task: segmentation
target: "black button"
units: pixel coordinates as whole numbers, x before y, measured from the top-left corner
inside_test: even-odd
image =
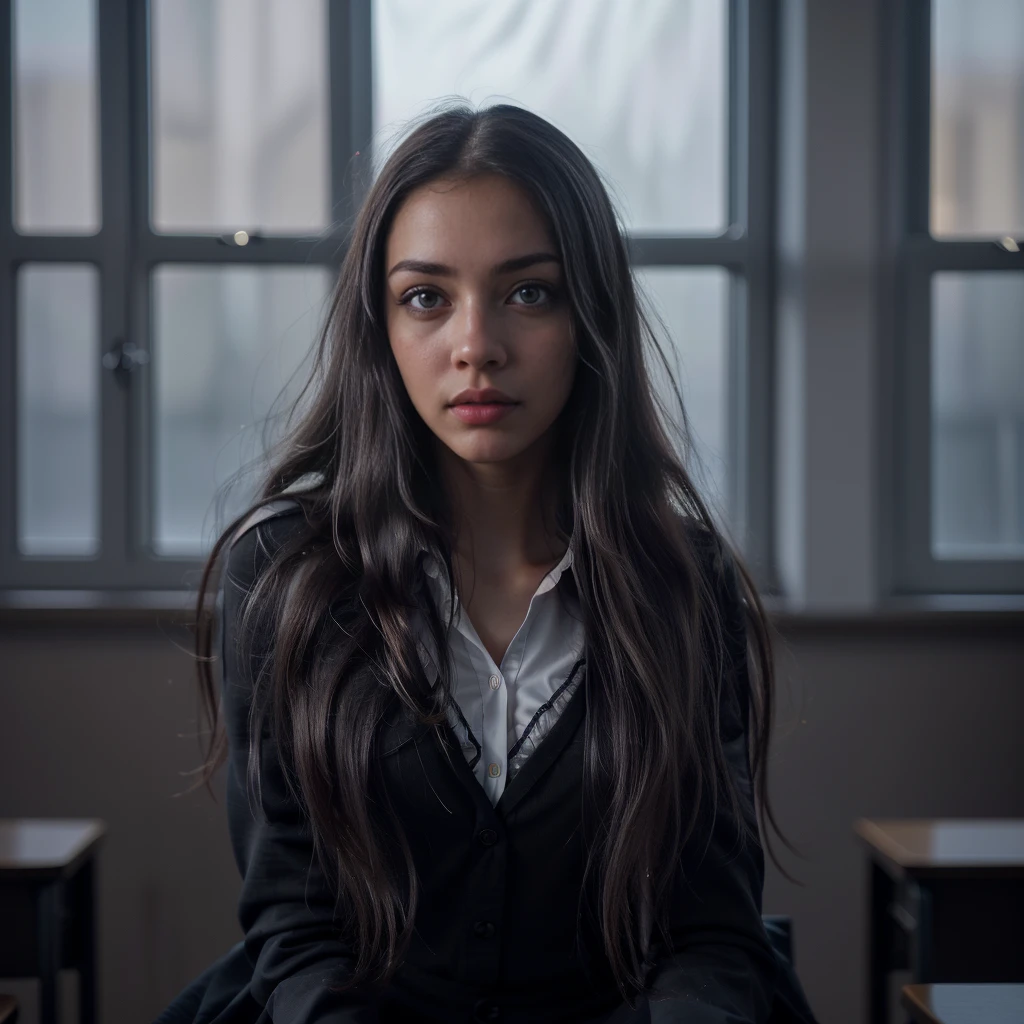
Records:
[[[500,1007],[491,1000],[485,999],[480,999],[474,1006],[474,1019],[478,1021],[495,1021],[500,1019],[501,1013]]]
[[[482,938],[492,938],[496,932],[496,927],[491,921],[477,921],[474,926],[474,931],[476,935]]]
[[[497,842],[498,838],[497,832],[494,829],[486,828],[479,831],[477,838],[482,845],[491,846]]]

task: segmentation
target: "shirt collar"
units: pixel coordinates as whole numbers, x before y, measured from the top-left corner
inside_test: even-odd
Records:
[[[540,595],[554,588],[559,582],[563,574],[572,567],[572,546],[570,541],[565,553],[557,565],[547,573],[539,585],[535,595]],[[419,550],[423,561],[422,565],[425,575],[434,581],[434,585],[446,599],[448,595],[447,584],[442,567],[437,561],[424,547]]]

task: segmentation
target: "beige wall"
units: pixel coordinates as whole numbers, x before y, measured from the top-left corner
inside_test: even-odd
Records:
[[[1024,816],[1024,629],[1007,618],[1000,623],[962,618],[913,623],[786,623],[778,736],[771,769],[778,817],[808,858],[803,864],[788,854],[782,862],[807,885],[796,889],[771,868],[765,894],[765,911],[793,914],[798,970],[822,1024],[853,1024],[864,1019],[864,861],[850,828],[857,816]],[[100,860],[101,1020],[107,1024],[148,1023],[185,983],[237,939],[234,906],[238,885],[221,810],[204,792],[175,796],[191,783],[185,772],[197,764],[196,705],[187,633],[167,622],[129,625],[104,620],[76,625],[6,619],[0,626],[0,816],[98,816],[110,829]],[[35,986],[27,982],[2,982],[23,1000],[25,1024],[36,1020]],[[74,976],[67,975],[67,995],[74,992]]]

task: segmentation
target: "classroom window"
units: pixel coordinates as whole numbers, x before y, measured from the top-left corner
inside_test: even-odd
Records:
[[[906,592],[1015,592],[1024,584],[1024,354],[1020,343],[1024,309],[1024,50],[1024,8],[1015,0],[935,0],[905,5],[907,116],[928,129],[906,131],[901,138],[904,206],[897,266],[903,300],[898,308],[902,386],[897,390],[902,438],[897,470],[896,589]]]
[[[1024,557],[1024,370],[1024,347],[1019,343],[1024,319],[1024,274],[996,271],[985,273],[939,272],[932,277],[932,427],[933,479],[932,552],[942,559]]]
[[[424,18],[419,0],[373,0],[374,127],[385,142],[390,128],[421,112],[424,98],[458,93],[478,104],[510,99],[547,118],[573,138],[617,190],[628,229],[663,234],[720,234],[729,223],[727,178],[728,4],[723,0],[692,3],[675,0],[648,0],[642,18],[631,4],[521,0],[492,4],[471,0],[443,0],[432,4],[430,18]],[[381,145],[379,158],[385,157],[390,147]]]
[[[267,234],[314,234],[330,226],[329,95],[326,0],[244,3],[221,0],[185,4],[174,0],[152,0],[151,83],[152,87],[151,154],[153,175],[152,222],[156,232],[232,233],[240,227]]]
[[[639,19],[632,4],[595,5],[586,0],[509,0],[501,5],[455,0],[433,3],[428,17],[409,0],[253,0],[162,0],[112,6],[93,0],[13,0],[7,32],[14,58],[10,76],[0,76],[0,100],[13,114],[0,154],[12,182],[0,245],[0,302],[14,312],[0,327],[0,439],[0,584],[6,588],[178,589],[192,585],[201,558],[226,519],[247,504],[275,423],[301,382],[366,180],[387,154],[393,130],[453,92],[480,106],[502,100],[524,104],[564,129],[596,164],[620,209],[643,299],[663,322],[697,444],[695,474],[768,583],[768,436],[770,297],[771,26],[766,6],[739,0],[653,0]],[[220,488],[242,468],[252,469],[224,496]]]
[[[154,550],[163,555],[200,554],[200,541],[209,526],[210,496],[233,472],[257,458],[264,441],[263,422],[275,403],[280,410],[298,393],[316,334],[317,317],[331,285],[330,275],[324,270],[290,267],[199,266],[180,264],[158,266],[152,279],[153,363]],[[241,495],[236,495],[226,510],[231,516],[242,512]]]
[[[15,228],[21,233],[94,233],[100,227],[97,11],[96,0],[15,0],[13,7],[13,199]]]
[[[94,556],[99,550],[99,366],[92,356],[98,346],[98,274],[94,266],[24,263],[18,270],[17,283],[18,334],[17,338],[18,394],[18,550],[26,556]]]

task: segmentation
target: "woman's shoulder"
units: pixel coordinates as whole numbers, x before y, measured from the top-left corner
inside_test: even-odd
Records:
[[[713,529],[697,517],[684,513],[679,515],[679,522],[685,538],[698,563],[703,574],[710,580],[728,579],[734,570],[733,558],[729,546],[719,532]]]
[[[324,476],[317,472],[311,472],[298,477],[282,490],[277,497],[258,506],[235,528],[225,548],[225,562],[232,575],[251,582],[284,544],[305,530],[307,522],[301,498],[315,492],[323,485]]]
[[[692,516],[682,516],[682,524],[700,573],[709,589],[718,618],[733,642],[738,643],[738,637],[744,633],[746,617],[745,608],[746,602],[741,586],[737,558],[728,540],[716,530]]]
[[[233,584],[243,590],[247,590],[279,551],[296,537],[304,533],[307,527],[303,506],[295,498],[280,498],[258,507],[235,529],[225,549],[225,569]]]
[[[287,530],[289,524],[294,530],[295,524],[294,519],[303,509],[298,499],[285,497],[273,500],[256,508],[235,530],[229,545],[233,548],[246,536],[262,524],[272,521],[278,523],[276,530]],[[293,517],[288,525],[282,525],[279,521],[284,520],[288,521],[289,517]]]

